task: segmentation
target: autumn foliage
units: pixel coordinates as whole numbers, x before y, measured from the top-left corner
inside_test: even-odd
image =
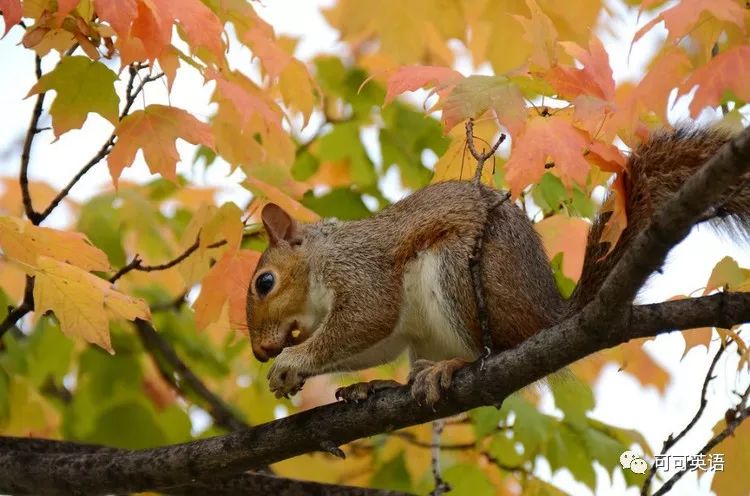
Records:
[[[579,278],[588,225],[599,210],[612,211],[605,237],[613,243],[627,224],[621,180],[629,152],[653,130],[674,125],[675,101],[688,102],[685,118],[713,120],[733,130],[746,126],[746,102],[750,100],[750,11],[743,0],[615,1],[583,0],[437,1],[339,0],[322,13],[339,35],[346,55],[320,55],[303,60],[295,56],[298,40],[278,34],[260,15],[262,5],[244,0],[0,0],[5,35],[0,50],[24,50],[29,65],[2,71],[37,71],[37,82],[18,93],[27,99],[32,124],[16,124],[24,145],[4,156],[15,165],[3,168],[0,209],[0,434],[60,438],[132,448],[170,444],[221,432],[220,422],[197,419],[211,409],[202,395],[176,379],[172,366],[141,341],[130,322],[140,319],[152,323],[164,340],[237,416],[251,424],[330,401],[339,377],[311,381],[298,399],[277,401],[267,390],[266,369],[251,358],[243,309],[250,276],[266,241],[257,217],[261,206],[272,200],[302,222],[332,216],[347,220],[369,216],[407,192],[437,181],[472,177],[474,163],[467,157],[464,121],[474,119],[478,146],[489,148],[501,132],[507,137],[482,180],[511,192],[514,200],[537,222],[561,291],[568,296]],[[610,483],[595,473],[594,464],[631,486],[640,486],[646,477],[621,468],[619,453],[633,447],[649,458],[653,450],[639,432],[605,424],[589,414],[596,404],[590,387],[610,362],[663,394],[670,375],[636,341],[587,358],[572,368],[580,381],[549,386],[558,411],[542,413],[534,390],[513,396],[499,409],[478,409],[446,426],[443,443],[465,447],[443,451],[444,476],[457,494],[562,494],[537,468],[542,458],[554,472],[564,468],[591,490]],[[426,493],[432,489],[428,425],[350,445],[347,460],[334,462],[321,453],[285,461],[273,468],[283,476]],[[64,157],[82,164],[80,173],[56,188],[41,179],[54,165],[35,162],[33,150],[95,126],[105,126],[110,134],[94,157]],[[720,495],[748,494],[740,453],[750,434],[746,426],[721,447],[738,461],[713,477],[713,488]],[[739,350],[738,376],[747,372],[749,351],[736,328],[685,332],[686,352],[718,338]],[[610,52],[616,45],[623,54],[650,42],[648,66],[638,80],[614,79]],[[717,266],[702,292],[747,290],[750,272],[728,257]],[[177,84],[202,85],[211,99],[186,109],[172,104],[169,97]],[[112,184],[82,196],[69,194],[92,168],[107,164]],[[229,180],[248,193],[232,196],[226,188],[201,186],[196,178],[203,172],[226,165]],[[616,36],[611,27],[620,15],[639,21],[631,36]],[[405,362],[364,373],[360,377],[406,376]],[[142,172],[138,181],[122,179],[129,167]],[[194,161],[191,171],[178,173],[178,163]],[[156,86],[167,98],[152,97]]]

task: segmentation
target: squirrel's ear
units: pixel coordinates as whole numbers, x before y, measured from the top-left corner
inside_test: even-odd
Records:
[[[268,203],[263,208],[261,215],[262,221],[269,238],[270,245],[277,245],[280,241],[284,241],[292,245],[299,244],[296,235],[297,228],[296,221],[286,212],[280,207],[273,203]]]

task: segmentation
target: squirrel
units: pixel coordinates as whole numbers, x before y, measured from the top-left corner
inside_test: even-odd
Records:
[[[599,212],[588,234],[582,274],[570,298],[564,299],[558,290],[542,242],[526,214],[498,190],[468,181],[438,182],[419,190],[364,220],[340,222],[331,219],[302,225],[275,203],[265,204],[261,216],[269,241],[251,280],[247,302],[247,320],[254,357],[263,362],[276,357],[268,375],[270,389],[279,397],[297,393],[308,377],[330,372],[353,371],[387,363],[408,350],[413,365],[409,378],[413,396],[422,403],[434,404],[450,386],[454,372],[480,357],[484,345],[469,265],[478,235],[482,237],[483,245],[479,268],[493,352],[512,348],[536,333],[558,323],[590,302],[611,270],[639,232],[647,226],[652,213],[731,137],[717,129],[683,128],[655,132],[630,155],[623,174],[627,225],[613,248],[600,240],[611,212]],[[737,190],[720,207],[709,211],[718,221],[729,220],[729,228],[750,219],[750,195]],[[379,380],[338,388],[337,399],[358,401],[379,390],[397,385],[396,381]]]

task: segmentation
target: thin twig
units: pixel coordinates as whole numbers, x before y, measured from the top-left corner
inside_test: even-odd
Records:
[[[56,196],[42,213],[38,215],[39,223],[46,219],[52,212],[63,200],[86,173],[87,173],[102,160],[107,157],[115,143],[116,137],[115,130],[107,140],[97,152],[78,172],[69,182]],[[129,113],[138,95],[147,83],[163,77],[163,73],[153,76],[149,76],[143,79],[139,85],[133,90],[135,79],[137,75],[137,68],[131,65],[129,78],[127,86],[125,106],[119,116],[119,120],[124,119]]]
[[[139,336],[146,350],[153,355],[158,368],[163,378],[179,392],[184,393],[185,386],[194,394],[203,400],[208,407],[208,411],[214,420],[216,424],[230,431],[234,431],[249,428],[248,424],[237,416],[228,405],[211,391],[179,357],[171,346],[148,322],[138,319],[134,323]],[[169,365],[169,370],[163,365]]]
[[[431,459],[431,469],[435,485],[434,489],[430,494],[430,496],[442,496],[443,494],[451,491],[451,486],[442,478],[440,466],[440,454],[441,448],[440,441],[441,435],[445,425],[443,421],[439,419],[432,422],[432,436]]]
[[[21,304],[17,307],[9,309],[8,313],[0,325],[0,340],[5,333],[16,325],[16,323],[28,313],[34,309],[33,291],[34,285],[34,278],[30,276],[26,276],[26,282],[24,292],[24,297]],[[0,342],[0,349],[2,349],[2,342]]]
[[[748,399],[750,396],[750,385],[740,397],[740,401],[734,409],[732,419],[727,421],[727,426],[707,442],[705,446],[698,452],[698,456],[708,454],[712,449],[732,434],[746,418],[750,417],[750,407],[748,407]],[[673,476],[652,495],[655,496],[661,496],[667,493],[691,468],[685,468]]]
[[[42,111],[46,92],[38,92],[24,142],[21,155],[21,164],[19,178],[19,182],[22,195],[22,201],[26,215],[33,224],[38,225],[41,221],[38,213],[34,210],[29,189],[28,176],[28,171],[32,147],[34,138],[39,131],[38,126]],[[42,77],[41,64],[41,57],[35,56],[35,72],[37,81]]]
[[[131,262],[119,269],[109,280],[112,284],[120,278],[131,271],[135,270],[145,272],[149,272],[166,270],[175,266],[186,259],[200,247],[200,234],[193,244],[177,257],[165,263],[157,265],[143,265],[140,256],[136,254]],[[207,246],[207,248],[214,248],[222,246],[228,242],[225,240],[221,240]]]
[[[705,377],[702,388],[699,407],[695,414],[685,427],[674,438],[671,433],[664,442],[661,450],[660,455],[664,455],[692,429],[702,415],[708,402],[707,397],[707,389],[709,384],[716,376],[712,375],[719,360],[730,343],[722,344],[712,360]],[[657,469],[655,462],[651,467],[642,487],[641,492],[641,496],[647,496],[650,490],[652,481],[656,473]]]
[[[479,321],[481,339],[483,348],[482,359],[486,358],[492,351],[493,347],[492,338],[489,326],[489,316],[484,295],[484,290],[481,280],[481,265],[483,242],[487,229],[487,221],[491,211],[507,199],[510,195],[507,195],[501,200],[479,213],[483,216],[481,220],[482,230],[476,238],[475,245],[469,263],[475,297],[478,321]],[[492,157],[499,146],[506,139],[503,133],[487,153],[479,153],[474,146],[473,119],[469,119],[466,123],[466,142],[470,152],[477,162],[476,170],[473,182],[478,189],[479,202],[483,204],[483,196],[480,189],[482,172],[484,163],[488,158]]]

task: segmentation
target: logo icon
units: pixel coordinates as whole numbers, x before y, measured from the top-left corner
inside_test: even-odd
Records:
[[[620,456],[620,463],[623,469],[628,469],[637,474],[643,474],[647,471],[648,467],[648,463],[643,459],[635,452],[630,450],[628,450],[623,452]]]

